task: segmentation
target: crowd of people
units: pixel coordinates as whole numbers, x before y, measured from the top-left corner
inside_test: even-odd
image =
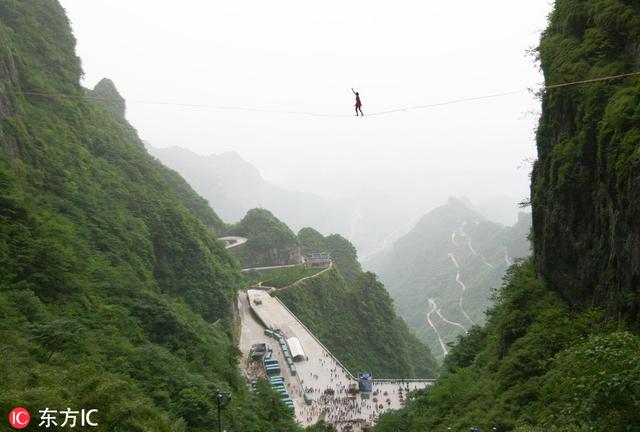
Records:
[[[390,407],[392,398],[402,401],[405,395],[410,389],[408,383],[398,383],[398,388],[389,388],[385,391],[379,391],[375,389],[372,393],[368,394],[369,398],[365,398],[354,393],[355,389],[353,387],[356,383],[346,370],[336,363],[332,356],[325,352],[323,357],[316,359],[329,379],[329,385],[317,374],[311,372],[303,378],[299,377],[302,388],[295,393],[300,397],[307,395],[307,400],[313,400],[309,405],[305,405],[299,418],[304,418],[306,424],[311,424],[322,418],[328,424],[332,424],[339,430],[345,430],[354,427],[358,429],[362,426],[373,424],[379,416]]]

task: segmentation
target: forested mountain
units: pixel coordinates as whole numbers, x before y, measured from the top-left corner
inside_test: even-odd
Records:
[[[103,81],[90,92],[79,85],[82,72],[67,18],[57,0],[0,1],[0,238],[0,411],[7,413],[17,405],[35,409],[98,409],[99,431],[211,431],[217,426],[215,396],[218,388],[234,394],[223,410],[223,421],[235,430],[277,431],[298,430],[278,396],[265,389],[260,399],[247,391],[236,367],[238,355],[232,336],[231,315],[240,279],[238,261],[224,250],[213,234],[224,227],[220,220],[183,179],[147,154],[134,129],[124,120],[124,103],[111,82]]]
[[[298,239],[288,226],[276,218],[270,211],[262,209],[251,209],[240,222],[227,228],[227,234],[244,237],[248,239],[246,243],[235,248],[233,252],[240,260],[243,268],[299,264],[302,259],[301,247]]]
[[[337,233],[347,238],[355,245],[364,257],[382,249],[405,232],[415,220],[419,205],[405,196],[399,196],[377,190],[362,190],[337,200],[327,199],[315,194],[298,191],[294,183],[287,188],[277,186],[264,179],[257,168],[233,152],[203,156],[180,147],[156,148],[147,142],[147,149],[163,163],[180,173],[199,194],[208,200],[214,210],[226,223],[237,223],[250,209],[261,208],[269,210],[295,231],[310,226],[324,234]]]
[[[430,378],[436,375],[437,366],[428,348],[411,333],[405,323],[395,312],[392,300],[384,287],[373,273],[362,272],[354,247],[345,239],[338,235],[324,236],[309,228],[304,228],[298,235],[305,253],[320,252],[330,252],[335,261],[331,271],[292,287],[279,290],[275,293],[292,311],[338,358],[352,372],[373,372],[376,378],[411,378],[415,377]]]
[[[532,180],[533,235],[534,257],[510,269],[484,328],[473,328],[446,357],[446,370],[433,388],[414,395],[406,409],[384,416],[376,431],[413,431],[460,430],[474,426],[486,430],[495,427],[499,431],[640,431],[640,375],[639,298],[640,227],[638,223],[640,166],[640,79],[628,77],[544,90],[542,94],[542,114],[537,133],[538,156]],[[608,0],[557,0],[537,53],[548,85],[639,71],[640,5],[637,1]]]
[[[303,254],[308,254],[320,252],[329,252],[335,264],[339,267],[341,275],[349,282],[355,280],[362,272],[362,268],[358,260],[356,248],[345,238],[337,234],[333,234],[324,236],[312,228],[304,228],[298,232],[298,238],[302,246]]]
[[[268,209],[275,214],[294,230],[298,230],[306,226],[312,226],[324,233],[335,232],[347,233],[349,228],[350,212],[348,206],[308,193],[295,191],[295,185],[289,190],[273,185],[263,178],[257,168],[249,163],[236,153],[231,152],[214,155],[202,156],[180,147],[156,148],[148,144],[148,150],[162,162],[180,173],[198,193],[209,201],[212,207],[226,223],[236,223],[251,209],[259,207]]]
[[[273,245],[296,245],[299,253],[306,255],[318,252],[327,252],[331,254],[334,265],[330,271],[313,278],[276,291],[275,295],[283,301],[291,310],[327,347],[353,373],[369,371],[374,372],[376,377],[403,378],[423,377],[430,378],[436,375],[437,365],[428,348],[410,332],[406,324],[396,313],[390,296],[375,274],[363,272],[354,246],[342,236],[335,234],[324,236],[312,228],[302,228],[296,238],[285,224],[266,210],[250,210],[244,219],[230,232],[250,238],[246,244],[233,249],[245,263],[249,255],[254,263],[268,261],[275,250]],[[247,277],[253,282],[274,279],[273,270],[263,273],[263,280],[258,272],[247,273]]]
[[[489,306],[492,289],[498,287],[507,269],[514,259],[527,256],[529,252],[527,237],[531,224],[530,214],[521,213],[518,223],[511,228],[486,220],[466,202],[452,197],[446,204],[433,210],[423,217],[407,235],[400,239],[390,248],[367,262],[366,267],[378,273],[394,300],[398,311],[410,327],[430,348],[437,358],[442,359],[448,350],[447,344],[452,342],[475,324],[482,324],[485,320],[485,312]]]

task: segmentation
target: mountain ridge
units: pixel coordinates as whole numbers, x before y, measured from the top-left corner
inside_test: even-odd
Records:
[[[6,413],[19,406],[37,409],[97,409],[98,430],[208,431],[217,426],[215,403],[217,388],[235,394],[226,406],[225,421],[245,430],[299,430],[279,397],[267,390],[259,397],[248,392],[236,368],[238,351],[233,342],[232,311],[241,278],[238,262],[213,235],[225,227],[204,200],[197,195],[183,179],[148,155],[135,130],[124,120],[122,106],[112,106],[86,96],[92,92],[80,86],[81,69],[68,19],[58,1],[36,0],[28,2],[0,2],[0,82],[4,91],[0,101],[0,352],[0,380],[2,384],[1,410]],[[95,91],[108,91],[111,102],[118,89],[104,81]]]
[[[425,214],[408,234],[396,241],[393,246],[365,263],[365,267],[377,272],[394,299],[398,311],[418,337],[427,343],[438,359],[442,360],[448,351],[447,344],[454,342],[457,336],[463,334],[476,324],[485,322],[484,312],[489,307],[493,288],[499,286],[502,277],[513,260],[527,256],[528,250],[526,238],[530,225],[530,216],[521,212],[518,222],[512,227],[505,227],[500,224],[488,221],[474,209],[470,201],[451,197],[445,204]]]
[[[459,339],[445,360],[443,373],[434,387],[415,394],[403,410],[383,416],[374,431],[383,432],[480,428],[486,430],[527,432],[608,431],[640,431],[640,357],[638,271],[640,227],[637,223],[640,133],[640,81],[631,77],[541,90],[542,110],[536,135],[538,158],[534,165],[531,187],[533,257],[511,266],[489,312],[485,327],[475,327]],[[557,0],[535,54],[548,84],[581,81],[639,69],[640,8],[637,2],[617,0]]]
[[[227,223],[236,223],[252,208],[266,208],[275,214],[296,231],[306,226],[313,226],[320,231],[326,233],[347,231],[348,211],[340,204],[323,198],[314,194],[285,189],[266,181],[255,166],[248,162],[235,152],[227,152],[217,155],[202,156],[182,147],[156,148],[147,143],[148,150],[166,165],[181,173],[200,194],[208,200]]]

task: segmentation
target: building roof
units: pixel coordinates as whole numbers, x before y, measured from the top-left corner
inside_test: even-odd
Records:
[[[289,347],[289,350],[293,359],[296,360],[305,360],[306,356],[303,350],[301,343],[297,337],[291,337],[286,340]]]

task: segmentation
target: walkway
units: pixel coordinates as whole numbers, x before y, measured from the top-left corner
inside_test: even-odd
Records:
[[[356,401],[346,402],[346,391],[351,383],[356,383],[355,379],[312,333],[276,298],[261,290],[249,290],[240,294],[239,305],[241,321],[240,349],[245,363],[252,344],[263,342],[271,344],[280,362],[290,396],[294,400],[296,417],[300,424],[307,426],[313,424],[327,411],[325,421],[350,420],[374,421],[383,412],[402,407],[401,393],[406,394],[406,389],[413,390],[426,387],[435,380],[375,380],[373,390],[378,392],[375,404],[372,399],[364,400],[358,397]],[[297,336],[309,360],[296,362],[297,376],[291,376],[278,345],[275,340],[264,335],[264,328],[278,329],[287,337]],[[305,405],[303,397],[305,388],[310,391],[315,401],[311,406]],[[326,389],[335,390],[335,396],[326,400],[322,396]]]

